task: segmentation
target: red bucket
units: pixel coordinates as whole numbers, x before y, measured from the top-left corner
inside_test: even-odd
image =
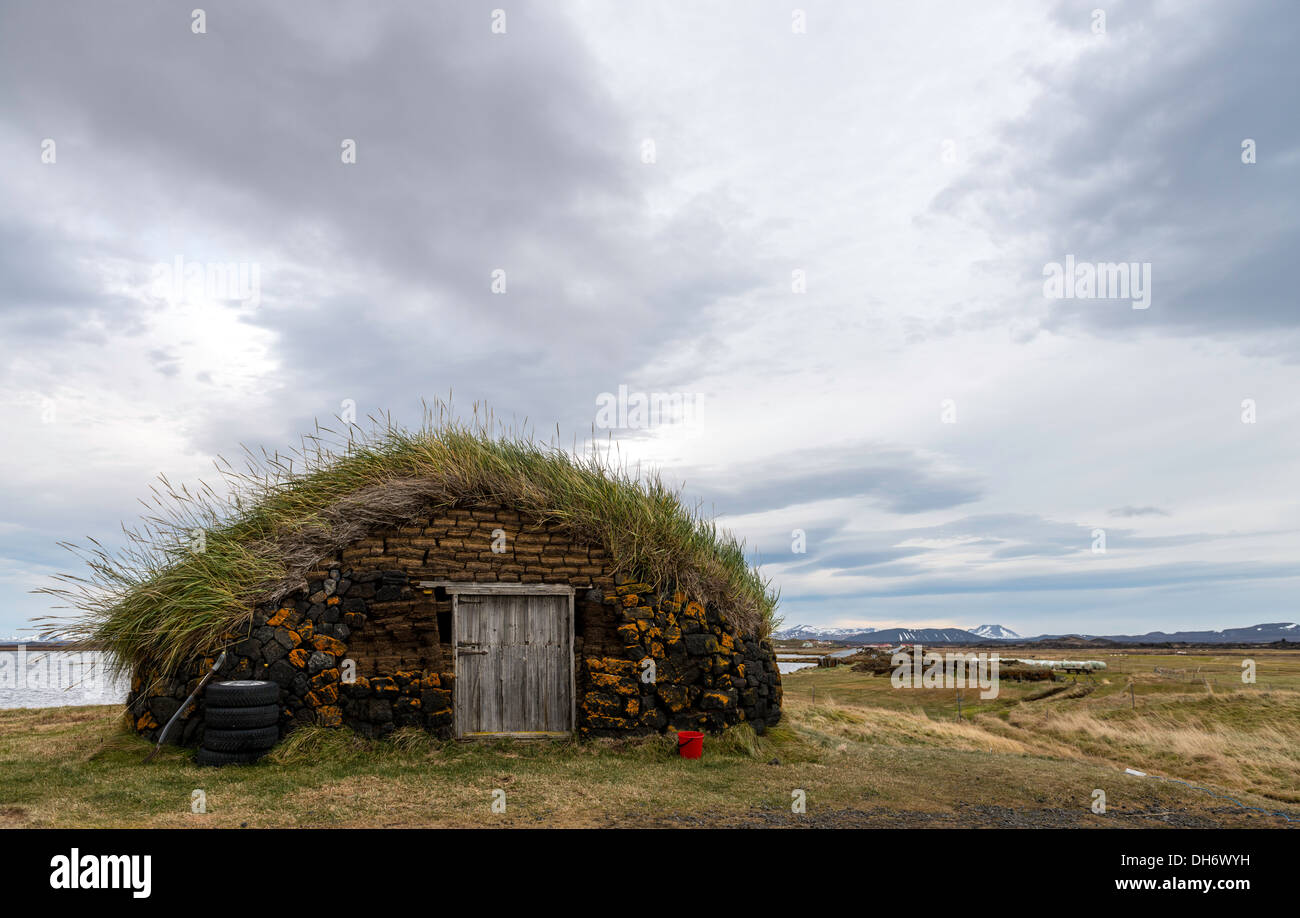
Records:
[[[693,759],[701,759],[703,748],[704,733],[697,731],[680,731],[678,735],[678,743],[679,755],[684,758]]]

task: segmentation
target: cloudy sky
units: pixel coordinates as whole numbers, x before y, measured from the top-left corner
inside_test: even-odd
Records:
[[[55,542],[93,537],[112,545],[156,475],[194,482],[243,443],[282,446],[349,407],[418,423],[421,397],[476,402],[572,443],[612,434],[597,415],[603,393],[669,393],[690,410],[612,431],[623,459],[659,469],[746,541],[780,592],[787,624],[1008,626],[1023,633],[1223,627],[1300,619],[1300,313],[1294,272],[1300,243],[1300,10],[1292,3],[1105,2],[1047,4],[678,2],[207,3],[200,21],[174,4],[2,2],[0,9],[0,396],[6,435],[0,457],[0,637],[19,631],[50,602],[29,592],[76,563]],[[1127,264],[1142,290],[1087,285],[1087,267]],[[177,263],[196,267],[207,283],[177,283]],[[218,284],[223,265],[242,268],[245,285]],[[1048,282],[1056,264],[1074,273],[1056,290]]]

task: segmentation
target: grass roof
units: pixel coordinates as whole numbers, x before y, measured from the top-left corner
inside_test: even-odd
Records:
[[[340,548],[374,530],[414,521],[443,506],[497,503],[565,526],[576,538],[606,547],[616,570],[665,588],[671,584],[702,600],[716,602],[743,630],[771,634],[778,596],[745,558],[744,544],[691,508],[655,474],[637,477],[596,450],[584,456],[507,431],[493,431],[490,419],[459,423],[443,407],[436,418],[427,410],[421,428],[412,432],[383,421],[367,431],[350,424],[341,436],[321,427],[288,455],[246,452],[244,471],[218,459],[224,489],[173,487],[163,476],[147,504],[148,512],[134,528],[124,527],[128,547],[112,553],[93,540],[89,549],[63,542],[89,566],[89,575],[60,574],[58,585],[39,591],[59,598],[74,616],[41,618],[43,634],[71,636],[112,653],[123,666],[149,662],[169,672],[188,659],[217,650],[228,632],[244,633],[259,602],[275,601],[303,585],[303,576]]]

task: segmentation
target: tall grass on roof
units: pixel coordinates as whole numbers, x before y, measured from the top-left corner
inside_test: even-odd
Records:
[[[369,431],[350,423],[341,434],[320,427],[289,454],[245,451],[245,469],[217,460],[224,489],[175,487],[161,477],[138,525],[125,529],[126,548],[112,553],[93,540],[88,548],[62,542],[88,566],[88,575],[61,574],[56,585],[39,591],[57,598],[73,616],[40,618],[42,635],[72,637],[112,653],[123,667],[150,663],[169,673],[197,655],[210,654],[247,633],[256,604],[277,600],[304,585],[304,575],[336,551],[377,528],[401,525],[454,505],[499,504],[567,527],[575,537],[605,546],[617,570],[664,588],[672,584],[698,598],[715,601],[743,630],[770,634],[778,595],[745,559],[744,544],[689,507],[655,474],[639,477],[595,448],[584,456],[496,426],[476,408],[472,422],[453,421],[448,406],[438,405],[414,432],[372,418]]]

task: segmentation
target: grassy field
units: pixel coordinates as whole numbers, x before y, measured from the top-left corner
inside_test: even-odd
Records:
[[[367,742],[345,731],[301,730],[255,767],[216,769],[197,768],[183,750],[169,749],[148,765],[140,763],[149,746],[123,730],[112,707],[0,711],[0,825],[7,826],[823,826],[1285,826],[1294,824],[1229,802],[1300,818],[1300,653],[1238,651],[1216,654],[1091,654],[1111,665],[1106,674],[1076,682],[1003,683],[998,699],[981,702],[964,691],[963,720],[956,720],[955,690],[893,690],[888,677],[853,673],[845,666],[786,675],[786,718],[763,738],[743,727],[707,740],[704,760],[680,760],[669,737],[575,742],[461,744],[405,732],[384,743]],[[1240,659],[1247,654],[1258,662],[1258,687],[1240,686]],[[1212,792],[1122,773],[1126,767],[1203,786]],[[1090,812],[1096,788],[1107,793],[1107,813]],[[207,813],[190,812],[195,789],[206,794]],[[505,813],[492,811],[495,791],[505,791]],[[791,812],[797,791],[806,797],[806,813]]]

